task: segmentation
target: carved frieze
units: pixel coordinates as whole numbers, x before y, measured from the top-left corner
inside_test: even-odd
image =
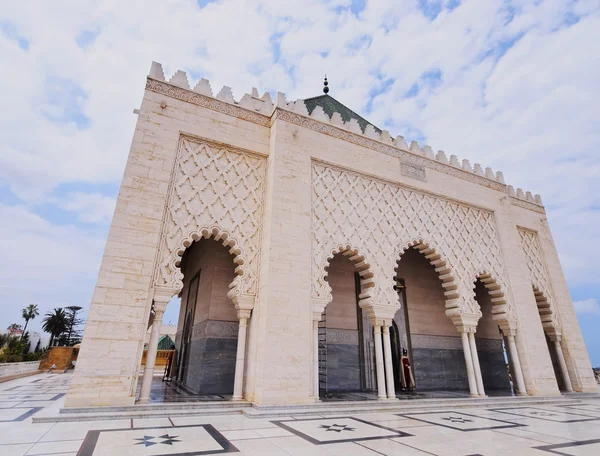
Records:
[[[312,288],[313,300],[331,300],[331,290],[326,280],[326,268],[333,251],[337,251],[337,246],[349,244],[358,250],[373,277],[371,281],[374,306],[398,306],[398,297],[393,288],[396,264],[407,247],[415,239],[423,239],[446,263],[457,284],[458,303],[461,313],[479,314],[479,307],[474,298],[474,283],[479,273],[484,270],[494,278],[504,292],[509,293],[496,226],[492,212],[463,204],[431,194],[320,162],[314,161],[312,165],[312,184],[313,190],[312,213]],[[514,315],[512,303],[507,302],[508,318]]]
[[[268,116],[257,113],[247,109],[242,108],[234,104],[226,102],[189,90],[164,82],[156,80],[151,78],[147,78],[146,85],[147,90],[173,98],[220,112],[264,126],[269,126],[272,119]]]
[[[411,163],[401,162],[400,164],[401,174],[404,176],[419,180],[425,182],[426,182],[426,174],[425,167],[412,164]]]

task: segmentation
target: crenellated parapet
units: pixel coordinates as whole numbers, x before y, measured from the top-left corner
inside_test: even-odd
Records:
[[[310,114],[303,99],[288,101],[284,93],[278,92],[274,102],[267,91],[261,97],[255,87],[236,101],[231,87],[223,86],[215,96],[209,81],[202,77],[192,89],[185,71],[177,70],[167,82],[161,63],[153,62],[149,75],[149,81],[159,81],[147,84],[147,89],[176,98],[230,114],[261,125],[270,125],[275,118],[281,118],[301,125],[399,158],[408,166],[432,169],[464,179],[508,194],[510,204],[545,214],[541,196],[505,185],[503,173],[477,163],[472,164],[468,159],[460,159],[454,154],[448,155],[442,149],[435,152],[430,145],[421,146],[417,141],[411,141],[409,145],[404,137],[399,135],[394,138],[387,130],[378,131],[370,124],[363,130],[355,117],[344,122],[340,114],[336,112],[331,117],[318,105]],[[219,101],[209,102],[201,99],[193,94]],[[420,178],[413,168],[409,176]],[[188,93],[175,92],[174,87],[182,89]],[[285,111],[295,115],[285,115]],[[243,108],[238,111],[232,107]],[[330,127],[325,128],[322,123]]]

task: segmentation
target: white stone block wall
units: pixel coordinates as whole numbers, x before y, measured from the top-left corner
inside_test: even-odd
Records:
[[[539,197],[505,186],[502,175],[453,157],[449,162],[442,150],[435,156],[430,148],[411,143],[410,152],[403,138],[369,131],[365,136],[352,122],[345,124],[320,113],[308,118],[303,102],[287,103],[283,94],[278,95],[275,109],[268,95],[246,94],[238,105],[226,89],[213,99],[208,81],[201,81],[192,92],[180,72],[170,85],[153,65],[152,78],[148,79],[96,287],[73,380],[66,405],[133,405],[139,364],[152,301],[157,284],[178,294],[176,261],[170,262],[160,241],[169,216],[167,197],[177,176],[175,162],[183,140],[209,142],[234,154],[248,154],[265,159],[266,179],[262,193],[264,201],[253,210],[261,215],[260,242],[252,241],[255,254],[251,265],[238,263],[241,281],[251,269],[256,287],[238,290],[247,294],[255,306],[249,324],[244,391],[246,399],[261,404],[302,404],[312,402],[312,324],[315,299],[315,276],[313,228],[315,224],[313,169],[316,164],[335,167],[366,179],[375,179],[400,190],[492,215],[487,227],[496,247],[485,251],[484,241],[473,241],[478,234],[476,227],[464,241],[476,260],[448,258],[447,268],[460,270],[456,277],[463,280],[456,299],[458,311],[466,312],[474,299],[467,287],[471,274],[473,282],[482,269],[493,275],[505,295],[497,310],[516,325],[518,349],[529,394],[559,394],[519,235],[518,226],[538,233],[562,328],[565,357],[576,389],[584,392],[595,389],[592,371]],[[330,242],[351,243],[359,252],[396,251],[406,240],[404,235],[371,238],[367,236],[348,238],[342,227]],[[386,290],[393,273],[379,256],[369,259],[378,273],[372,280],[377,290],[370,296],[373,312],[383,312],[397,305]],[[214,221],[242,251],[249,245],[224,216]],[[451,223],[445,230],[435,227],[440,237],[460,235]],[[366,223],[369,230],[377,233],[378,225],[366,218],[355,223]],[[225,178],[211,184],[226,192],[229,184]],[[389,203],[376,195],[365,203],[374,205]],[[429,234],[406,230],[410,237],[429,239]],[[418,209],[403,217],[418,217]],[[160,283],[159,277],[173,278]]]

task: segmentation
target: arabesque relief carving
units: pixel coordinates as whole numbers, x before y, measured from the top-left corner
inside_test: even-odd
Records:
[[[443,259],[445,271],[449,270],[457,289],[450,292],[461,313],[480,315],[479,307],[474,298],[474,282],[482,270],[487,272],[502,291],[503,314],[501,318],[516,318],[512,304],[506,301],[503,294],[509,292],[493,213],[393,183],[360,174],[331,165],[314,161],[312,167],[312,294],[314,302],[327,302],[331,300],[331,290],[326,280],[328,261],[341,245],[352,245],[364,258],[369,267],[371,301],[373,305],[399,307],[398,297],[393,288],[396,264],[404,250],[411,246],[422,246],[425,240],[431,250]]]
[[[256,295],[258,283],[258,271],[261,237],[266,169],[266,161],[264,157],[242,150],[208,141],[183,136],[180,141],[174,170],[170,187],[159,247],[159,254],[155,279],[155,286],[169,288],[177,292],[183,288],[183,275],[179,269],[181,258],[185,250],[195,240],[212,237],[227,246],[234,257],[236,278],[230,286],[229,296],[243,294]]]

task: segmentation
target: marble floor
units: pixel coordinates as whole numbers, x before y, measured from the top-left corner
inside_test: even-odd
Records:
[[[386,455],[435,455],[444,456],[507,455],[511,456],[532,455],[600,455],[600,399],[582,397],[581,403],[565,406],[558,405],[446,409],[401,413],[380,412],[348,414],[337,416],[288,416],[275,419],[249,418],[242,415],[223,415],[197,416],[48,423],[32,423],[32,416],[56,414],[63,405],[70,378],[70,374],[43,374],[0,384],[0,456],[47,455],[61,456],[168,455],[213,455],[231,453],[246,455],[328,455],[337,456]]]

